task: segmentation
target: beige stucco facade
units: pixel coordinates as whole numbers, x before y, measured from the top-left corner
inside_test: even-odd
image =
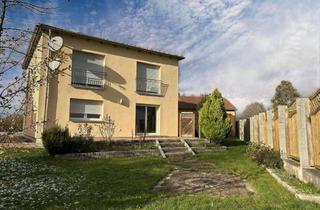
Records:
[[[99,120],[93,121],[75,121],[70,119],[70,99],[76,99],[93,100],[102,102],[102,115],[108,114],[115,122],[116,127],[114,137],[136,137],[136,105],[148,105],[157,107],[157,129],[156,133],[151,135],[164,136],[178,136],[178,83],[179,63],[178,59],[167,56],[163,56],[120,46],[96,41],[77,36],[53,31],[52,36],[57,35],[62,37],[64,42],[62,50],[67,56],[65,62],[58,68],[65,69],[64,74],[59,74],[57,78],[50,79],[48,89],[45,84],[36,89],[32,95],[35,109],[33,115],[38,116],[33,120],[37,125],[33,136],[29,128],[31,123],[25,120],[25,133],[36,138],[40,138],[43,128],[54,125],[67,126],[72,135],[77,134],[78,125],[82,123],[87,123],[93,126],[92,136],[97,137],[101,137],[99,130],[96,125],[100,123]],[[87,52],[104,56],[104,69],[105,73],[104,82],[104,87],[97,89],[78,87],[71,84],[72,66],[72,54],[76,51]],[[141,94],[136,91],[137,65],[138,62],[155,65],[159,67],[160,75],[160,79],[165,86],[165,90],[163,95],[153,95]],[[43,46],[47,46],[48,34],[44,30],[39,41]],[[46,56],[46,49],[43,49],[40,56],[42,58]],[[45,74],[46,70],[44,66],[40,74]],[[30,64],[34,62],[35,58],[31,58]],[[47,103],[46,100],[46,90],[48,95]],[[35,55],[40,53],[35,51]]]

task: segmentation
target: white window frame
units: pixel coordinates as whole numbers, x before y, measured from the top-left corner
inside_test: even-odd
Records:
[[[72,121],[101,121],[103,117],[103,101],[96,100],[92,100],[80,99],[72,98],[70,99],[69,110],[69,119]],[[90,113],[74,113],[75,114],[83,114],[83,117],[71,117],[72,112],[71,111],[71,101],[74,100],[86,102],[96,102],[100,103],[100,114],[99,118],[88,118],[88,116]],[[91,113],[92,114],[94,114],[95,113]]]
[[[162,85],[161,76],[161,68],[160,66],[155,64],[142,62],[138,61],[136,65],[136,92],[149,95],[161,95],[161,83]],[[158,72],[158,77],[156,78],[140,78],[138,75],[139,68],[139,64],[148,66],[152,66],[156,68]],[[159,84],[158,88],[158,92],[149,91],[146,89],[148,89],[147,85],[148,86],[147,80],[154,80],[155,84],[156,82],[156,87],[158,82]],[[146,80],[146,86],[145,90],[140,90],[138,87],[138,83],[142,81],[139,80]]]
[[[89,86],[91,85],[87,83],[83,84],[74,84],[73,78],[74,68],[73,60],[72,58],[71,73],[71,85],[76,86],[74,87],[79,87],[93,89],[102,89],[104,87],[105,81],[105,74],[106,74],[105,70],[106,60],[106,56],[103,54],[99,54],[94,52],[88,51],[86,51],[74,49],[72,51],[72,57],[74,53],[76,53],[91,54],[95,56],[99,56],[103,57],[102,62],[102,80],[101,78],[102,83],[101,86]]]
[[[134,107],[140,106],[144,106],[145,108],[148,107],[155,107],[156,111],[156,131],[151,133],[146,133],[146,135],[151,136],[155,136],[160,135],[160,105],[144,104],[136,104],[136,106]],[[144,133],[142,132],[136,132],[136,135],[139,136],[144,135]],[[135,113],[134,111],[135,117],[135,122],[134,120],[135,124],[134,124],[135,126],[135,131],[136,129],[136,107],[135,109]],[[147,119],[145,119],[145,124],[147,121]],[[145,114],[147,114],[146,112]]]

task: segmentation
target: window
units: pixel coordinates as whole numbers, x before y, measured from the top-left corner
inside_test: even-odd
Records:
[[[70,119],[73,120],[97,120],[101,119],[102,103],[101,101],[91,101],[87,100],[71,99],[70,102]]]
[[[136,106],[136,133],[156,133],[157,128],[156,130],[157,116],[157,108],[152,106]]]
[[[160,94],[161,80],[159,80],[160,76],[159,75],[159,67],[154,65],[147,64],[141,63],[137,63],[137,91],[140,92],[155,94]]]
[[[103,86],[104,74],[104,66],[103,62],[104,60],[104,56],[88,53],[77,51],[73,51],[72,60],[72,83],[73,85],[90,87],[101,87]]]

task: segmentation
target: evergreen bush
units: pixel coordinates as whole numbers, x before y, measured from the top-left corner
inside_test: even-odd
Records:
[[[206,99],[203,104],[199,111],[200,119],[200,123],[201,131],[207,139],[211,142],[220,142],[224,139],[226,138],[230,131],[231,127],[231,123],[229,118],[228,118],[224,107],[223,98],[221,94],[218,89],[215,89],[211,94],[206,97]]]

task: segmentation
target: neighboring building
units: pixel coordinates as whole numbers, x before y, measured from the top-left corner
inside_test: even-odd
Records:
[[[179,136],[184,137],[199,137],[198,111],[198,107],[203,97],[204,96],[180,96],[179,99]],[[227,113],[227,114],[231,121],[232,125],[230,136],[235,136],[236,132],[236,109],[234,105],[228,100],[224,98],[224,107]]]
[[[24,134],[39,140],[43,129],[54,125],[67,126],[72,134],[76,134],[79,123],[90,123],[93,127],[93,137],[101,137],[96,124],[100,122],[103,116],[107,114],[115,121],[116,128],[114,137],[132,137],[141,135],[145,132],[149,135],[178,137],[178,83],[179,63],[184,57],[129,45],[86,35],[46,25],[41,24],[36,26],[22,67],[32,74],[29,70],[48,57],[48,37],[59,36],[63,38],[63,47],[59,50],[69,55],[66,60],[59,68],[64,68],[68,70],[56,78],[49,79],[48,84],[44,83],[28,94],[30,101],[26,108],[27,112],[24,123]],[[38,69],[36,75],[30,75],[30,78],[44,78],[47,68],[43,66]]]

